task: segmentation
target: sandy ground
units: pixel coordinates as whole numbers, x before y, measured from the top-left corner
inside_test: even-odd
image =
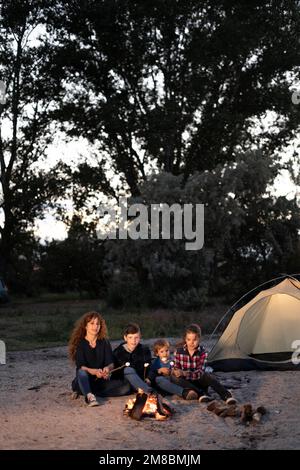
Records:
[[[283,372],[259,372],[217,373],[218,377],[230,387],[241,403],[251,402],[254,406],[264,405],[268,411],[259,425],[246,427],[236,418],[220,418],[207,410],[205,404],[200,404],[196,401],[188,402],[174,396],[167,399],[176,410],[176,414],[168,421],[160,422],[148,418],[137,422],[123,415],[123,409],[128,397],[101,399],[101,406],[93,408],[86,407],[82,398],[71,400],[70,384],[74,374],[74,369],[68,361],[66,347],[9,353],[6,365],[0,365],[0,414],[1,418],[0,435],[0,449],[96,449],[100,450],[123,449],[163,450],[236,449],[300,449],[300,373],[291,371]]]

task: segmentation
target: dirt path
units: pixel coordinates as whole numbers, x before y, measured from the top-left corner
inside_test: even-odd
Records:
[[[218,374],[224,383],[234,387],[234,394],[242,402],[251,402],[254,406],[263,405],[268,409],[268,413],[259,425],[246,427],[233,418],[219,418],[206,410],[206,406],[195,401],[185,402],[175,396],[169,399],[177,412],[171,420],[164,422],[156,422],[150,419],[136,422],[124,417],[122,412],[127,397],[103,399],[102,406],[95,408],[87,408],[82,399],[71,400],[70,385],[74,372],[67,359],[66,348],[56,348],[22,352],[8,353],[7,365],[0,365],[0,408],[1,416],[0,439],[0,449],[145,449],[171,449],[300,449],[300,373],[291,371],[285,372],[246,372]]]

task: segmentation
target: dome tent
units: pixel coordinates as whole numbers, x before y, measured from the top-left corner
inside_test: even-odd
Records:
[[[295,351],[295,341],[300,341],[300,283],[296,278],[287,277],[275,286],[260,292],[244,306],[235,312],[230,322],[220,338],[208,355],[208,363],[215,371],[232,371],[258,369],[265,370],[279,370],[300,369],[300,365],[292,361],[292,356]]]

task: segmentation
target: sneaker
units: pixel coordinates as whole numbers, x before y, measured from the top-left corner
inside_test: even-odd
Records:
[[[198,395],[197,392],[191,389],[184,389],[183,393],[182,395],[185,400],[194,400],[198,399]]]
[[[213,399],[213,398],[207,395],[202,395],[201,397],[200,395],[199,402],[202,403],[207,403],[214,400]]]
[[[234,397],[230,397],[226,400],[226,404],[229,405],[234,405],[238,402],[237,401]]]
[[[87,399],[87,403],[89,407],[98,406],[99,406],[99,403],[98,403],[96,398],[94,394],[90,393],[89,395],[88,393]]]

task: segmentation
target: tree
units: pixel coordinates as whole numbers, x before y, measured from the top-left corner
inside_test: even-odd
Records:
[[[57,46],[53,69],[54,76],[63,56],[66,93],[55,115],[64,124],[63,128],[72,136],[83,136],[98,145],[100,161],[95,164],[103,167],[109,158],[113,172],[120,176],[133,195],[137,195],[139,184],[144,181],[151,167],[177,175],[183,173],[186,179],[195,171],[212,170],[216,165],[235,160],[240,151],[260,147],[265,155],[275,155],[295,137],[299,126],[299,107],[292,104],[290,88],[299,80],[300,51],[297,32],[300,24],[299,5],[295,0],[274,1],[186,0],[120,0],[82,0],[65,1],[51,22]],[[101,176],[98,189],[107,192],[110,183]],[[264,127],[262,119],[266,116],[273,119],[272,125]]]
[[[147,302],[151,304],[184,308],[201,308],[208,295],[225,295],[231,300],[237,295],[280,272],[286,272],[299,245],[300,213],[296,198],[289,200],[285,197],[275,198],[270,189],[278,172],[278,164],[269,157],[262,158],[261,152],[247,152],[238,156],[236,162],[228,163],[225,167],[220,163],[214,170],[198,172],[189,177],[182,187],[182,177],[164,173],[150,177],[148,181],[141,186],[139,198],[133,198],[130,202],[143,202],[147,207],[151,204],[164,202],[169,204],[200,203],[205,204],[205,234],[204,249],[197,251],[186,251],[185,240],[108,240],[107,245],[107,254],[103,265],[112,300],[121,304],[128,302]]]
[[[40,265],[41,269],[40,273],[43,287],[51,291],[56,292],[75,291],[81,294],[88,292],[91,296],[104,296],[106,290],[103,275],[104,242],[98,240],[92,225],[82,222],[79,216],[74,216],[71,222],[67,238],[62,241],[54,241],[47,243],[45,247],[41,247],[42,253]]]
[[[47,72],[47,58],[50,54],[49,42],[44,32],[46,20],[45,6],[50,7],[53,2],[38,0],[9,0],[1,4],[0,33],[0,77],[6,88],[6,101],[0,107],[0,214],[1,218],[0,233],[0,272],[5,275],[17,262],[17,255],[15,251],[20,244],[20,240],[26,231],[29,237],[28,229],[32,228],[36,217],[43,216],[46,205],[50,207],[56,197],[62,194],[64,184],[56,170],[49,171],[44,161],[46,148],[51,141],[54,129],[51,125],[50,111],[52,98],[60,92],[60,83],[57,77],[50,77]],[[39,163],[43,161],[45,168],[44,171]]]

